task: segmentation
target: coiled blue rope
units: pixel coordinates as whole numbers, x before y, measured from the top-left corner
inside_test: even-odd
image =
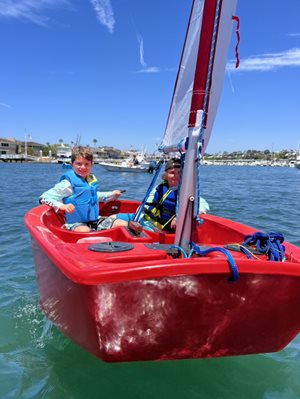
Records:
[[[278,232],[262,233],[264,232],[257,232],[252,235],[248,235],[244,237],[244,241],[241,246],[247,246],[255,245],[257,250],[262,254],[266,254],[268,256],[268,260],[275,261],[285,261],[285,248],[282,244],[284,240],[284,237],[282,233]]]

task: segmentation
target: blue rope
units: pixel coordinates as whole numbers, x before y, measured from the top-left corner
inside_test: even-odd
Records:
[[[219,247],[213,247],[205,250],[201,250],[196,244],[192,243],[192,249],[189,255],[190,257],[194,251],[195,252],[200,256],[204,256],[209,253],[214,252],[220,252],[226,256],[230,270],[232,275],[230,279],[232,281],[237,281],[239,277],[239,273],[236,265],[234,260],[232,256],[226,249]]]
[[[173,245],[169,248],[174,248],[178,250],[183,256],[185,258],[191,258],[194,252],[200,256],[204,256],[212,252],[220,252],[226,256],[232,276],[230,277],[230,281],[237,281],[239,277],[239,273],[237,267],[233,258],[229,252],[225,249],[220,247],[215,247],[209,248],[205,250],[201,250],[196,244],[192,242],[191,245],[192,247],[188,255],[187,254],[183,248],[177,245]]]
[[[240,246],[240,251],[244,253],[248,259],[253,259],[253,255],[252,255],[251,251],[246,248],[242,246]]]
[[[244,241],[241,246],[251,245],[255,245],[257,250],[262,254],[266,254],[268,256],[268,260],[275,261],[285,261],[285,248],[282,244],[284,240],[283,234],[279,232],[271,232],[267,234],[262,232],[257,232],[252,235],[248,235],[244,237]]]
[[[184,258],[188,258],[189,257],[186,253],[183,248],[177,245],[173,245],[169,247],[172,249],[173,248],[178,250],[182,254]]]
[[[156,171],[151,181],[145,196],[142,202],[135,215],[133,220],[137,222],[139,222],[140,219],[145,205],[150,194],[155,184],[156,180],[158,176],[161,171],[163,164],[163,162],[160,162],[160,165],[158,166]]]

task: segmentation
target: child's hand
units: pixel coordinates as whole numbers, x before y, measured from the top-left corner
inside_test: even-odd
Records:
[[[112,191],[112,193],[114,197],[114,199],[115,199],[119,198],[122,193],[123,192],[119,190],[116,190]]]
[[[75,208],[73,204],[64,204],[60,206],[60,210],[65,212],[65,213],[69,214],[73,212],[74,212]]]
[[[171,222],[171,227],[174,231],[176,228],[176,218],[174,218]]]

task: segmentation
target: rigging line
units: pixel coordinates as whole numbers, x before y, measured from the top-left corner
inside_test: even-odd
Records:
[[[180,154],[180,171],[178,180],[177,193],[176,209],[175,211],[176,215],[176,219],[178,218],[179,204],[180,193],[182,177],[183,167],[184,160],[186,155],[179,150]]]
[[[224,255],[225,255],[231,274],[231,278],[230,276],[229,281],[237,281],[239,277],[239,274],[238,269],[233,257],[232,256],[227,250],[221,247],[213,247],[203,250],[201,250],[199,246],[192,242],[192,249],[200,256],[205,256],[210,253],[215,252],[220,252]],[[190,252],[190,255],[192,255],[192,252]]]
[[[196,213],[196,220],[198,224],[202,224],[203,220],[199,217],[200,213],[201,203],[200,192],[201,194],[200,186],[201,180],[200,173],[200,169],[201,151],[201,146],[199,146],[198,152],[198,156],[196,162],[197,183],[197,194]]]
[[[188,256],[182,247],[178,245],[172,245],[171,244],[170,249],[176,249],[182,254],[184,258],[188,258]]]
[[[140,219],[144,208],[148,198],[153,188],[158,176],[160,173],[164,162],[163,161],[159,161],[159,165],[151,181],[145,196],[143,200],[134,217],[133,221],[139,222]]]

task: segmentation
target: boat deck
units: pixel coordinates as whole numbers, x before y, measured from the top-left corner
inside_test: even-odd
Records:
[[[30,211],[27,220],[27,224],[34,239],[47,255],[68,278],[83,284],[95,284],[179,275],[214,274],[224,274],[230,276],[230,270],[226,256],[218,251],[211,252],[204,257],[195,255],[191,258],[178,257],[172,248],[175,238],[174,234],[157,233],[144,230],[141,235],[136,235],[124,227],[87,233],[70,232],[62,228],[63,218],[61,214],[56,214],[46,206],[40,206]],[[193,235],[193,242],[201,247],[201,250],[212,248],[223,248],[228,244],[242,243],[245,235],[254,233],[255,229],[227,220],[225,224],[223,219],[210,215],[202,214],[203,223],[195,228]],[[234,250],[229,251],[233,259],[238,265],[238,269],[244,273],[299,275],[299,269],[300,249],[287,243],[286,248],[286,261],[283,267],[278,267],[278,262],[268,261],[266,255],[255,255],[253,259],[248,259],[244,253]],[[113,213],[133,212],[139,204],[133,201],[113,201],[102,206],[100,215],[109,215]]]

